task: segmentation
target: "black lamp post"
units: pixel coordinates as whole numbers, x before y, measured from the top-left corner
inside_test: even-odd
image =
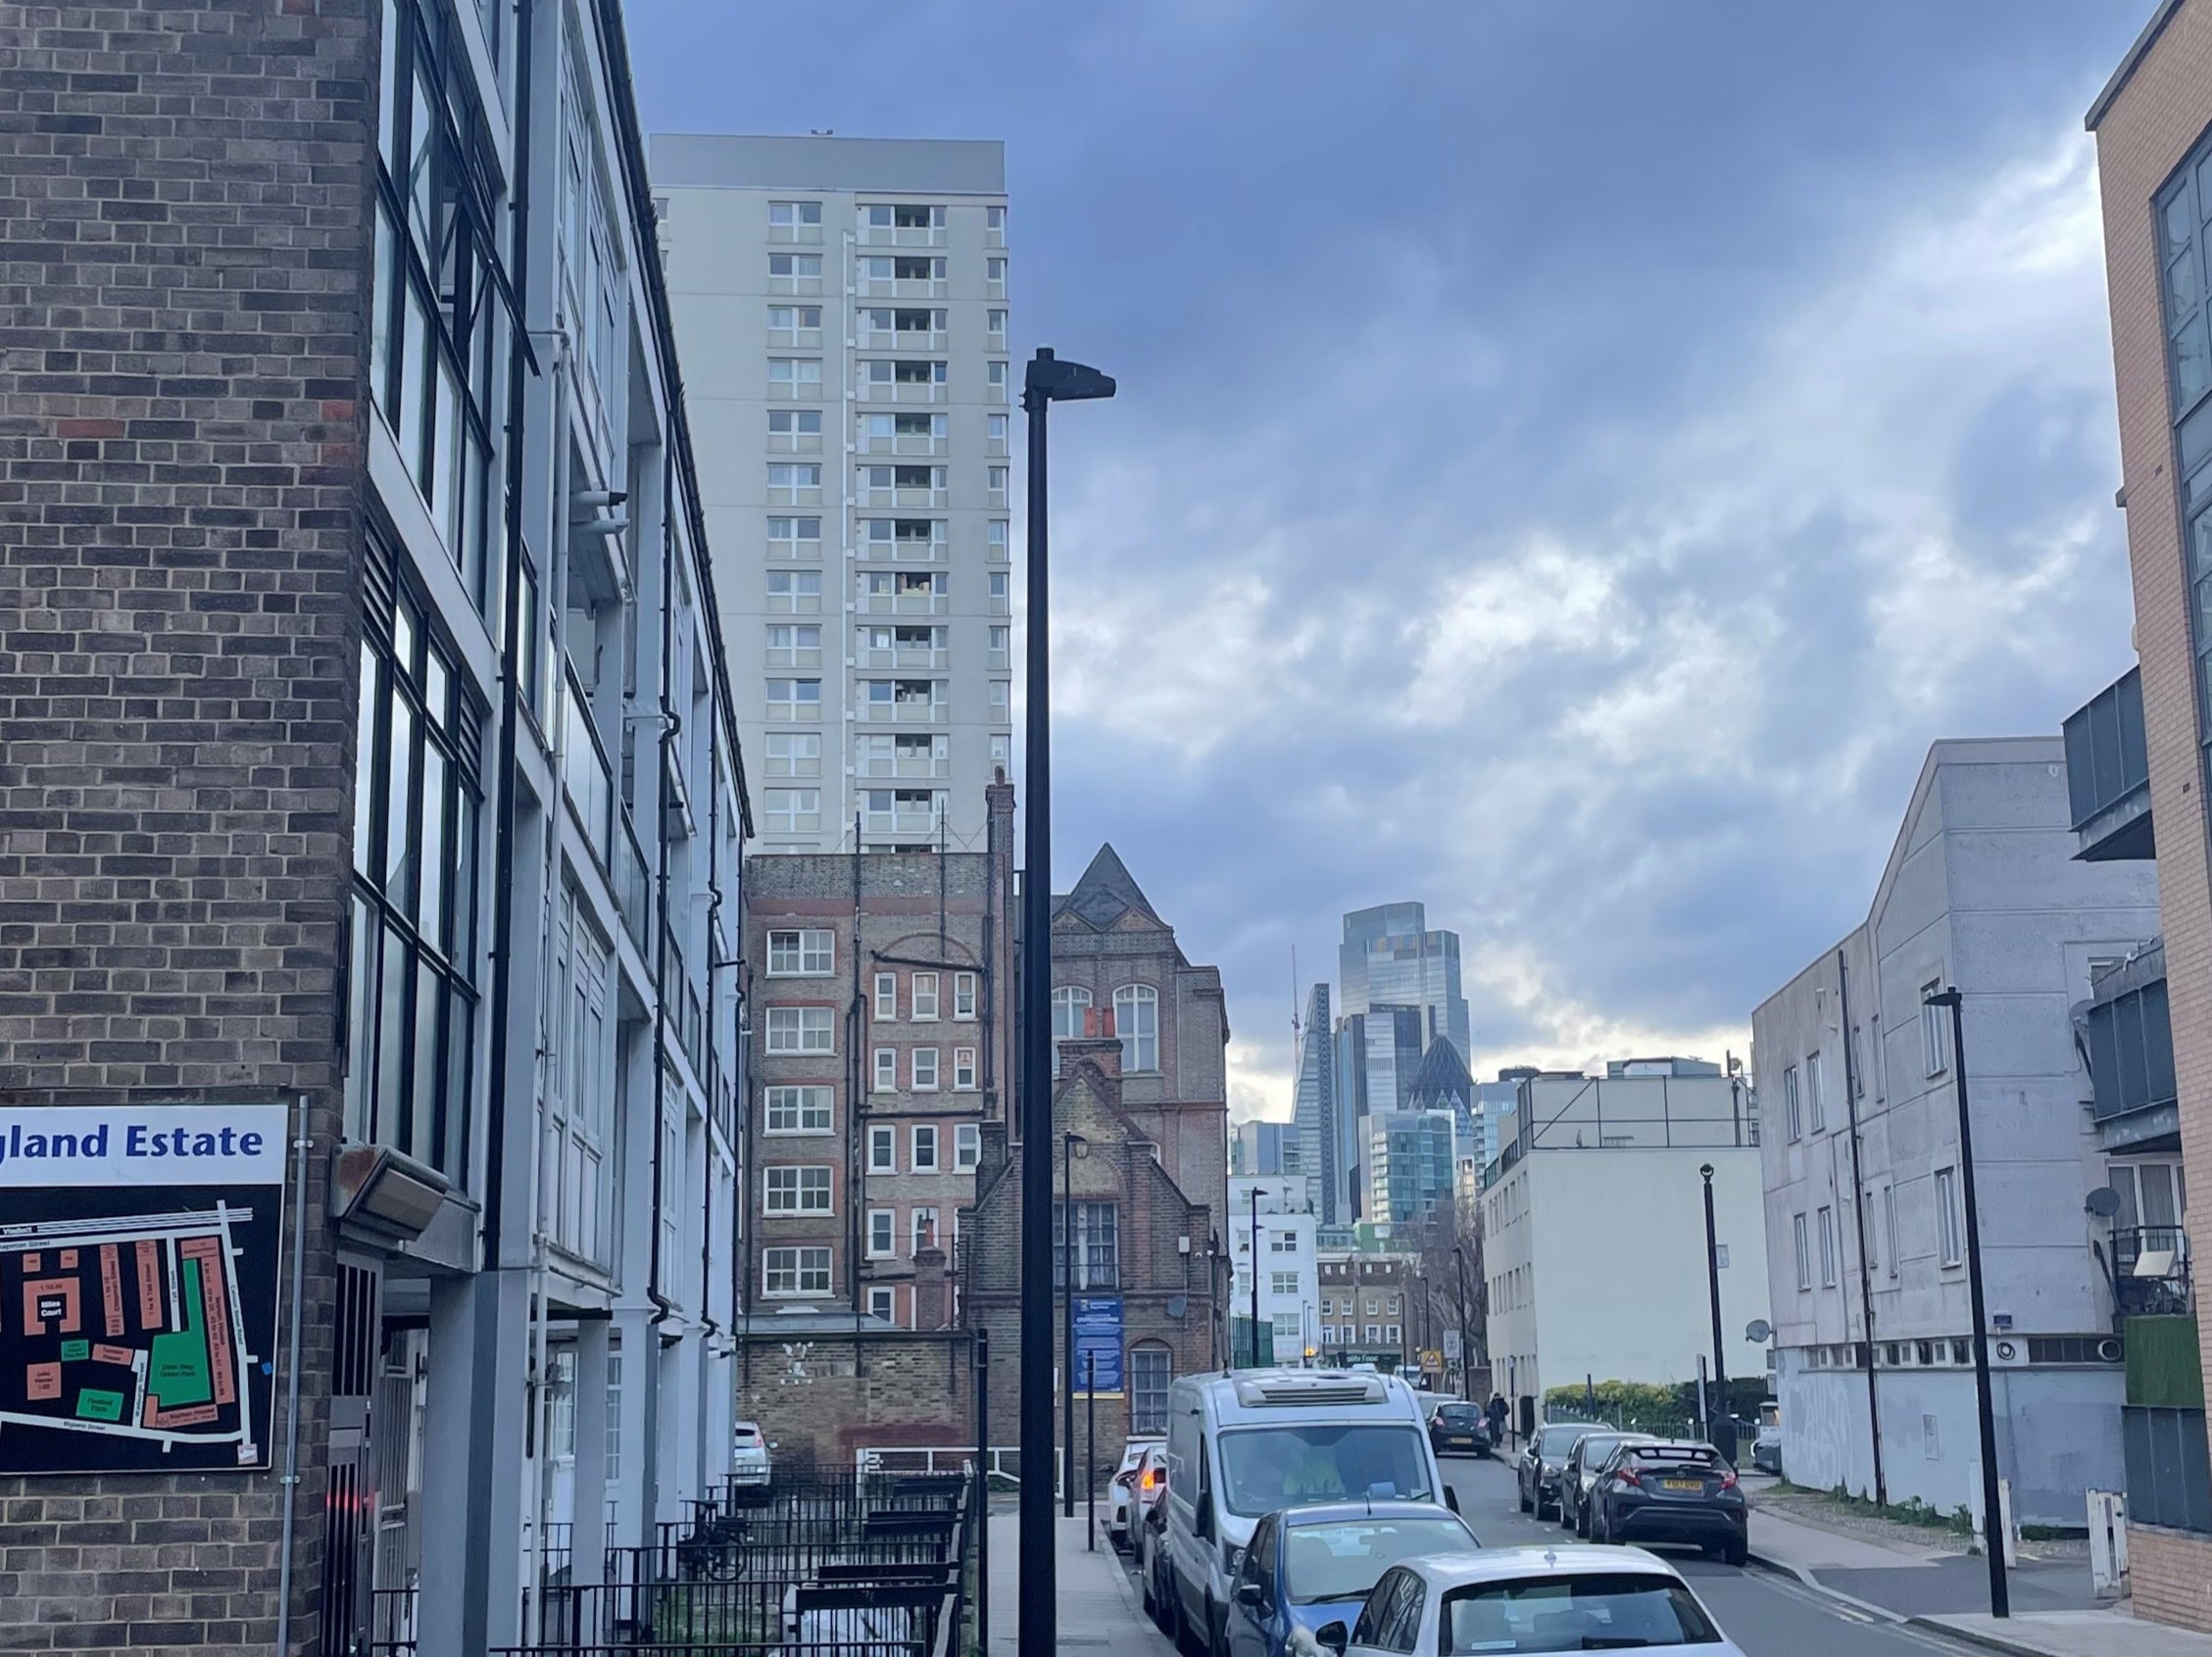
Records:
[[[1089,1143],[1079,1134],[1069,1130],[1062,1134],[1062,1195],[1061,1206],[1062,1253],[1062,1332],[1064,1351],[1062,1397],[1062,1517],[1073,1518],[1073,1481],[1075,1470],[1075,1452],[1073,1433],[1073,1404],[1075,1381],[1073,1290],[1077,1233],[1076,1218],[1072,1207],[1071,1163],[1074,1149]]]
[[[1962,995],[1954,986],[1924,997],[1925,1005],[1949,1009],[1960,1141],[1960,1177],[1973,1340],[1984,1508],[1984,1537],[1990,1584],[1991,1618],[2009,1618],[2009,1593],[2004,1562],[2000,1495],[1978,1216],[1962,1014]]]
[[[1733,1419],[1726,1410],[1727,1387],[1719,1276],[1719,1260],[1712,1183],[1715,1169],[1709,1163],[1699,1166],[1702,1187],[1712,1344],[1712,1380],[1719,1406],[1708,1404],[1707,1425],[1714,1434],[1715,1442],[1732,1466],[1737,1459]],[[1728,1424],[1726,1432],[1718,1431],[1716,1424],[1725,1420]]]
[[[1260,1259],[1259,1254],[1259,1189],[1255,1186],[1251,1193],[1252,1217],[1251,1222],[1251,1329],[1249,1358],[1251,1367],[1258,1368],[1259,1288]]]
[[[1027,506],[1026,801],[1022,923],[1021,1007],[1023,1095],[1019,1106],[1023,1141],[1020,1329],[1021,1333],[1019,1439],[1021,1452],[1018,1657],[1053,1657],[1057,1638],[1055,1560],[1050,1483],[1038,1473],[1052,1463],[1052,1274],[1050,1146],[1052,1135],[1050,722],[1049,718],[1048,415],[1052,402],[1107,398],[1116,390],[1113,379],[1080,364],[1058,362],[1050,349],[1040,348],[1026,367],[1022,405],[1028,418]]]
[[[1472,1351],[1468,1327],[1464,1250],[1462,1245],[1453,1245],[1452,1252],[1455,1264],[1456,1291],[1456,1310],[1461,1341],[1462,1395],[1465,1401],[1472,1402]]]

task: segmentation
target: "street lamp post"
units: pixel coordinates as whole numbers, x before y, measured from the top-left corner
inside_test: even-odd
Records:
[[[1252,1367],[1258,1368],[1259,1286],[1260,1265],[1259,1252],[1259,1192],[1256,1186],[1251,1192],[1252,1216],[1251,1221],[1251,1315],[1252,1319],[1250,1356]]]
[[[1724,1436],[1729,1442],[1718,1445],[1732,1465],[1737,1460],[1733,1419],[1727,1416],[1726,1406],[1727,1389],[1719,1276],[1719,1261],[1712,1182],[1715,1170],[1708,1162],[1700,1166],[1699,1172],[1703,1183],[1703,1204],[1713,1356],[1712,1365],[1713,1388],[1722,1405],[1716,1410],[1708,1406],[1708,1425],[1717,1417],[1731,1422],[1727,1434],[1715,1434],[1716,1443]]]
[[[1074,1418],[1073,1406],[1075,1376],[1074,1336],[1074,1263],[1077,1240],[1076,1217],[1072,1206],[1071,1164],[1075,1147],[1088,1145],[1083,1135],[1068,1130],[1062,1134],[1061,1253],[1062,1332],[1064,1352],[1062,1397],[1062,1517],[1073,1518],[1073,1482],[1075,1474]]]
[[[1025,1148],[1022,1175],[1019,1438],[1024,1476],[1020,1487],[1018,1657],[1052,1657],[1057,1641],[1056,1583],[1050,1481],[1035,1474],[1052,1463],[1052,1275],[1050,1147],[1051,1136],[1051,819],[1050,815],[1048,417],[1051,403],[1113,396],[1114,380],[1083,365],[1059,362],[1050,349],[1040,348],[1025,368],[1023,408],[1028,417],[1027,511],[1026,786],[1021,989],[1022,1042],[1020,1123]]]
[[[1923,1004],[1949,1009],[1960,1144],[1960,1180],[1973,1340],[1984,1510],[1984,1539],[1989,1575],[1991,1614],[1992,1618],[2009,1618],[2009,1592],[2004,1561],[2001,1508],[1977,1203],[1960,991],[1954,986],[1925,997]]]
[[[1455,1263],[1456,1292],[1456,1310],[1461,1340],[1461,1372],[1463,1399],[1472,1403],[1473,1397],[1471,1387],[1472,1367],[1472,1351],[1468,1327],[1464,1250],[1462,1245],[1454,1245],[1452,1252]]]

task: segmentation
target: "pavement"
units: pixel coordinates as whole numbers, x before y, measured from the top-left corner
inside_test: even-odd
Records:
[[[2122,1609],[2031,1612],[2000,1620],[1982,1613],[1942,1615],[1913,1619],[1913,1626],[1966,1640],[1977,1647],[2017,1657],[2212,1657],[2212,1635],[2139,1620]]]
[[[1054,1519],[1057,1652],[1094,1657],[1105,1651],[1136,1657],[1174,1657],[1174,1647],[1143,1612],[1137,1586],[1123,1561],[1107,1544],[1102,1511],[1095,1552],[1086,1548],[1086,1520],[1080,1508],[1075,1519]],[[994,1654],[1017,1651],[1019,1518],[1008,1511],[989,1516],[989,1651]]]

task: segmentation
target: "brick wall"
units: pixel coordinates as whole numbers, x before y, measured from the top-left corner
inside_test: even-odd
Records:
[[[2208,868],[2195,668],[2176,478],[2152,199],[2212,122],[2212,0],[2186,0],[2168,20],[2096,127],[2123,474],[2154,817],[2158,825],[2158,873],[2184,1160],[2193,1188],[2203,1192],[2212,1178],[2212,868]],[[2212,1366],[2212,1295],[2198,1296],[2202,1358]],[[2197,1626],[2212,1626],[2201,1591]]]
[[[2135,1612],[2147,1619],[2212,1632],[2212,1536],[2132,1523],[2128,1527],[2129,1579]]]
[[[959,1332],[935,1335],[894,1334],[856,1340],[849,1335],[796,1335],[779,1340],[756,1336],[750,1342],[743,1387],[746,1405],[772,1446],[775,1465],[786,1470],[811,1465],[827,1471],[852,1466],[860,1448],[897,1446],[957,1447],[973,1442],[973,1398],[968,1335]],[[1004,1441],[1011,1441],[1014,1422],[1008,1417]]]
[[[333,1137],[334,943],[347,865],[366,278],[368,131],[375,48],[369,0],[115,0],[99,8],[0,2],[0,258],[8,288],[0,345],[0,1100],[25,1103],[310,1097],[310,1127],[323,1145]],[[267,1653],[274,1634],[280,1491],[270,1474],[0,1480],[0,1602],[12,1651]],[[320,1551],[322,1388],[331,1317],[319,1189],[311,1205],[301,1487],[294,1584],[296,1650],[310,1650]]]

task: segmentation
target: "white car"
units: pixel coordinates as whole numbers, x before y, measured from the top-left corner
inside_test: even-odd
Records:
[[[770,1450],[757,1423],[746,1421],[734,1423],[730,1482],[737,1486],[765,1486],[770,1483],[772,1468]]]
[[[1161,1436],[1131,1437],[1126,1442],[1119,1463],[1108,1484],[1107,1531],[1109,1542],[1117,1549],[1129,1546],[1132,1539],[1132,1514],[1135,1508],[1135,1488],[1146,1450],[1165,1444]]]
[[[1678,1574],[1660,1558],[1633,1547],[1515,1548],[1431,1555],[1402,1561],[1380,1577],[1352,1630],[1332,1622],[1314,1635],[1318,1647],[1348,1657],[1379,1657],[1407,1652],[1437,1653],[1444,1657],[1512,1657],[1516,1654],[1591,1650],[1679,1653],[1684,1657],[1742,1657]]]

